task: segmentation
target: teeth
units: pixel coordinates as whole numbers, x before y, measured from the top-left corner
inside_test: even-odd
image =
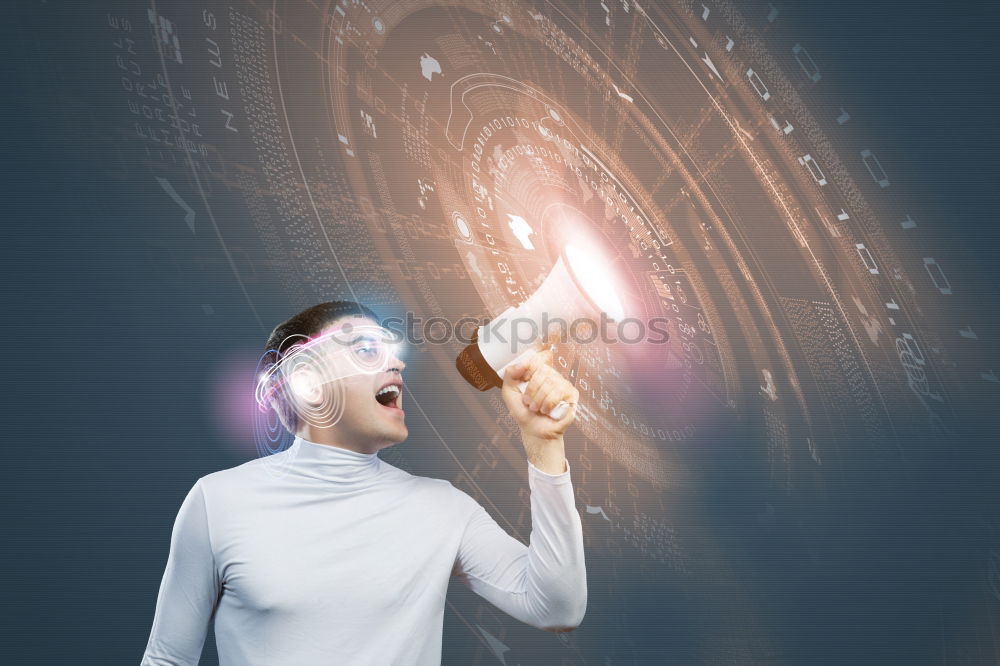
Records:
[[[400,388],[394,385],[390,385],[385,387],[377,392],[376,396],[391,393],[398,393]]]

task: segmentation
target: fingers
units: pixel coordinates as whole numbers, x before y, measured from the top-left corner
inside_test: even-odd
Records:
[[[512,415],[519,419],[527,415],[527,407],[523,401],[523,393],[519,390],[517,381],[512,380],[506,376],[502,388],[502,397]]]
[[[568,423],[573,420],[575,413],[575,405],[579,400],[579,391],[552,365],[553,357],[553,349],[549,347],[536,353],[528,359],[508,366],[504,369],[505,392],[510,392],[509,405],[517,400],[514,392],[519,390],[518,385],[524,383],[525,387],[520,396],[521,407],[529,411],[548,415],[561,402],[569,403],[572,407],[556,421]]]
[[[579,391],[560,375],[557,382],[551,387],[549,391],[539,402],[539,411],[544,414],[549,415],[552,410],[561,402],[569,403],[571,407],[567,414],[572,413],[579,400]]]
[[[561,341],[561,329],[557,324],[552,323],[542,338],[535,343],[535,352],[529,359],[508,365],[504,369],[504,379],[510,379],[520,381],[528,381],[535,370],[543,365],[552,365],[555,348],[555,344]]]
[[[538,354],[534,354],[530,359],[525,360],[515,363],[510,364],[504,368],[504,380],[510,379],[517,382],[529,380],[537,364],[535,362]]]
[[[566,386],[559,382],[552,382],[544,394],[540,392],[538,400],[538,412],[548,415],[559,402],[565,400],[567,396]]]
[[[551,390],[555,379],[547,373],[540,372],[536,372],[525,389],[523,399],[523,403],[532,411],[538,411],[540,402]]]
[[[579,391],[557,371],[550,366],[543,366],[534,372],[525,389],[522,399],[523,404],[532,411],[548,414],[559,402],[577,403],[579,399]]]
[[[528,368],[528,364],[526,361],[506,366],[503,371],[503,378],[505,382],[509,381],[513,382],[526,381],[527,379],[524,375]]]
[[[552,357],[552,353],[551,349],[545,349],[534,354],[528,360],[507,366],[504,370],[504,377],[519,381],[529,381],[539,369],[546,366],[551,367]]]
[[[559,401],[549,412],[544,415],[550,423],[554,432],[564,432],[569,425],[575,420],[577,404],[569,401]]]

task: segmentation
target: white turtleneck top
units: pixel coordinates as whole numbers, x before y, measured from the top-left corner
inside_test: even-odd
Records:
[[[584,617],[587,595],[581,520],[575,506],[569,468],[559,475],[546,474],[528,462],[532,530],[529,547],[507,534],[476,500],[447,481],[412,475],[372,455],[297,439],[286,451],[201,477],[187,495],[176,517],[148,644],[141,663],[145,666],[197,664],[213,616],[220,663],[225,666],[278,666],[440,664],[445,596],[450,575],[459,576],[472,590],[518,620],[543,629],[575,628]]]

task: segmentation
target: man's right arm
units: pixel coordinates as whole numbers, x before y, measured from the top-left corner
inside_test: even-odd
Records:
[[[210,620],[221,591],[221,582],[217,569],[210,539],[204,490],[200,479],[189,492],[181,506],[173,527],[168,559],[159,591],[152,628],[141,666],[177,666],[196,665],[200,658]]]

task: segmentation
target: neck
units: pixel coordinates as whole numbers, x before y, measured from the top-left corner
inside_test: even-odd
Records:
[[[309,442],[340,448],[359,453],[368,454],[375,453],[382,448],[377,442],[356,442],[338,432],[336,428],[317,428],[308,424],[298,431],[296,436]]]
[[[327,483],[332,483],[339,487],[352,490],[369,487],[380,475],[383,469],[383,465],[375,452],[365,453],[331,444],[323,444],[310,441],[300,434],[289,449],[287,459],[288,469],[295,473]]]

